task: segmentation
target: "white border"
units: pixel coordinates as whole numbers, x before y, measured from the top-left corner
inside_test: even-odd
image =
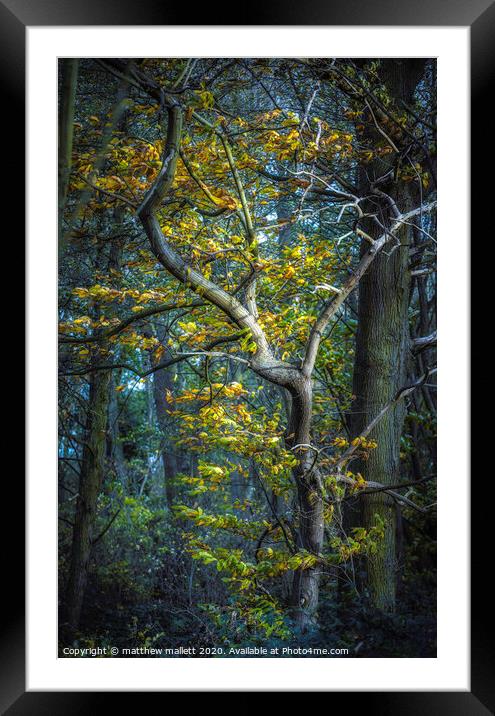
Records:
[[[468,185],[469,28],[341,28],[320,26],[299,28],[268,27],[28,28],[28,129],[28,471],[27,494],[28,595],[27,690],[305,690],[469,690],[468,553],[468,275]],[[257,56],[438,56],[439,216],[439,386],[438,655],[436,659],[194,659],[59,659],[56,655],[56,423],[56,308],[57,302],[56,199],[56,56]]]

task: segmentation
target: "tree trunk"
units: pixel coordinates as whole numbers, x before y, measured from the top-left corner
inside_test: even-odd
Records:
[[[355,415],[353,432],[358,435],[406,382],[406,368],[408,337],[408,323],[407,319],[409,288],[407,237],[409,232],[403,231],[401,247],[388,256],[384,254],[378,257],[361,281],[353,392],[357,396],[353,408]],[[369,528],[377,523],[376,515],[385,521],[385,538],[379,544],[377,552],[368,558],[368,584],[373,603],[385,611],[393,611],[395,606],[395,591],[396,571],[395,548],[396,515],[392,498],[382,492],[366,496],[362,501],[364,525]],[[399,480],[400,439],[404,420],[404,402],[398,402],[373,429],[371,436],[377,443],[377,448],[371,451],[367,460],[361,464],[365,480],[394,484]]]
[[[78,628],[87,580],[89,562],[90,558],[94,527],[96,519],[97,501],[102,486],[105,456],[105,438],[107,422],[110,371],[96,371],[91,374],[89,402],[87,420],[87,438],[84,446],[74,527],[70,568],[65,597],[66,619],[71,635]]]
[[[294,475],[297,488],[298,512],[298,548],[315,555],[321,555],[324,531],[323,504],[320,485],[320,476],[317,468],[314,464],[314,451],[308,448],[311,440],[312,392],[311,379],[301,377],[294,387],[289,388],[292,398],[291,418],[288,431],[288,444],[295,449],[299,462],[294,471]],[[306,569],[297,569],[294,574],[291,599],[292,605],[295,609],[296,623],[303,633],[316,624],[319,593],[320,568],[317,566]]]
[[[172,391],[173,387],[172,378],[170,372],[166,369],[156,371],[153,375],[153,390],[156,413],[161,436],[161,451],[164,475],[164,488],[168,507],[171,508],[174,503],[175,492],[173,483],[178,470],[176,455],[170,439],[170,417],[167,411],[171,408],[170,402],[167,397],[167,390]]]
[[[72,541],[71,558],[65,596],[65,615],[68,638],[72,638],[79,625],[86,586],[97,512],[97,501],[103,483],[106,453],[111,381],[111,370],[95,370],[90,373],[88,408],[86,419],[86,432],[80,474]],[[95,270],[102,270],[105,265],[105,246],[101,242],[96,251]],[[121,246],[115,251],[116,243],[111,248],[107,269],[119,267]],[[91,360],[92,366],[97,365],[101,360],[100,350],[95,352]],[[100,306],[96,303],[94,311],[94,320],[100,317]],[[123,218],[123,213],[118,211],[117,218],[120,224]]]
[[[353,407],[353,434],[358,435],[406,382],[409,333],[408,326],[408,310],[410,291],[409,248],[411,241],[411,227],[405,226],[397,233],[398,245],[391,244],[387,249],[379,254],[361,280],[359,286],[358,324],[353,384],[353,392],[356,397]],[[362,497],[362,515],[364,526],[369,529],[382,519],[386,525],[384,539],[379,542],[376,553],[369,555],[367,563],[367,582],[371,599],[375,607],[387,612],[395,611],[396,587],[396,511],[392,498],[383,492]],[[389,484],[399,482],[400,442],[405,414],[404,402],[398,402],[376,426],[369,436],[379,444],[359,466],[366,480]],[[382,79],[392,97],[410,103],[424,65],[423,60],[415,63],[390,60],[382,63]],[[408,184],[379,185],[395,202],[402,213],[411,208]],[[366,168],[363,184],[368,186],[370,173],[379,178],[392,166],[378,159]],[[370,219],[363,228],[376,236],[379,231]],[[377,212],[376,201],[364,207],[365,211]],[[366,241],[362,251],[368,250],[369,246]]]
[[[73,127],[74,119],[74,104],[77,80],[78,64],[78,59],[61,59],[59,63],[61,75],[61,85],[58,130],[58,181],[59,237],[63,231],[63,225],[62,221],[67,195],[72,162]]]
[[[110,382],[109,389],[108,416],[107,445],[107,453],[109,461],[113,468],[116,478],[123,486],[127,486],[128,481],[127,470],[123,447],[121,440],[120,432],[119,407],[115,388],[118,384],[118,371],[113,371]]]

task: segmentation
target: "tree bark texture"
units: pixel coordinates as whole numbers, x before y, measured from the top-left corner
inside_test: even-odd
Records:
[[[164,480],[164,488],[168,507],[171,508],[174,503],[175,492],[174,487],[174,480],[178,470],[177,459],[174,447],[171,442],[170,437],[170,417],[167,411],[172,408],[167,396],[167,390],[172,392],[173,388],[172,377],[168,369],[157,370],[153,375],[153,391],[156,413],[161,436],[161,453],[163,466]]]
[[[101,489],[104,473],[107,418],[110,371],[96,371],[91,374],[86,436],[80,476],[72,545],[71,560],[65,598],[66,610],[66,620],[72,632],[78,629],[80,619],[88,573],[97,507],[97,500]]]
[[[72,161],[73,128],[74,120],[74,103],[76,90],[78,67],[78,59],[60,59],[61,68],[62,84],[60,95],[60,99],[58,131],[58,195],[59,217],[59,234],[62,234],[62,219],[68,190]]]
[[[405,225],[397,233],[397,242],[390,242],[369,267],[359,284],[358,324],[353,385],[354,400],[352,426],[354,435],[359,435],[362,431],[406,382],[409,339],[408,310],[410,291],[409,251],[412,237],[411,227]],[[386,612],[393,612],[395,608],[397,567],[396,552],[396,511],[392,498],[383,492],[362,497],[362,517],[364,526],[369,530],[380,518],[385,524],[384,540],[380,541],[376,553],[368,555],[367,565],[369,593],[374,606]],[[400,442],[405,414],[404,402],[398,402],[375,427],[370,436],[378,445],[359,466],[365,480],[391,484],[400,482]],[[423,70],[424,62],[405,63],[395,59],[383,62],[382,79],[392,98],[410,103]],[[401,212],[405,213],[412,207],[410,186],[403,183],[389,182],[380,186],[395,202]],[[369,184],[370,171],[376,180],[392,167],[382,160],[376,160],[367,167],[367,176],[363,176],[363,185]],[[386,207],[374,199],[364,209],[385,214]],[[379,232],[371,220],[365,220],[365,230],[375,238]],[[362,251],[368,250],[369,244],[364,240]]]
[[[312,400],[312,387],[310,378],[301,377],[289,390],[292,397],[291,417],[288,432],[288,443],[292,445],[299,462],[294,471],[294,477],[297,488],[298,522],[298,548],[318,556],[322,550],[324,531],[323,502],[322,498],[319,472],[314,459],[314,451],[307,447],[311,444]],[[294,572],[291,601],[295,610],[296,622],[302,631],[306,631],[316,623],[319,594],[320,568],[316,566],[305,569],[299,569]]]

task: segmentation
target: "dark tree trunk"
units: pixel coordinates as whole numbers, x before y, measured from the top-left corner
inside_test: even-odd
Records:
[[[73,533],[70,565],[65,595],[65,620],[67,624],[67,635],[70,639],[78,629],[79,625],[86,587],[97,513],[97,503],[104,479],[110,397],[110,388],[112,384],[111,371],[105,370],[95,370],[90,373],[89,384],[89,394],[85,436],[80,474]],[[105,246],[103,242],[98,244],[95,266],[96,270],[115,268],[119,267],[122,247],[117,236],[111,248],[109,257],[105,257]],[[91,362],[94,367],[101,361],[101,352],[95,350]],[[96,304],[94,310],[94,320],[100,317],[100,306]],[[119,224],[123,221],[123,213],[120,209],[115,215]]]
[[[156,371],[153,375],[153,391],[156,413],[161,436],[161,449],[164,477],[164,487],[168,508],[173,506],[175,497],[174,480],[178,470],[176,453],[170,437],[170,417],[167,411],[172,409],[170,402],[167,396],[167,390],[171,392],[173,389],[172,377],[170,371],[166,369]]]
[[[358,435],[406,383],[409,336],[408,311],[410,291],[409,251],[411,242],[411,229],[406,225],[397,235],[398,245],[390,244],[373,262],[359,284],[358,324],[353,385],[353,392],[356,397],[353,407],[353,434]],[[387,612],[394,612],[396,593],[396,511],[392,498],[383,492],[362,498],[362,516],[365,527],[369,529],[381,519],[385,524],[385,534],[375,553],[369,556],[367,564],[367,585],[374,606]],[[365,479],[386,484],[399,482],[400,442],[405,414],[404,403],[398,402],[378,423],[370,436],[379,444],[359,466]],[[410,103],[424,66],[424,62],[383,61],[382,79],[392,98]],[[380,184],[381,189],[394,199],[400,211],[405,213],[412,207],[408,184]],[[381,177],[392,166],[379,159],[368,166],[362,184],[369,185],[369,176]],[[366,222],[365,230],[375,236],[380,233],[371,220]],[[363,208],[371,212],[381,211],[376,201]],[[370,248],[366,242],[363,252]]]
[[[87,420],[86,441],[84,445],[74,526],[70,567],[65,597],[66,619],[70,634],[74,633],[79,625],[87,579],[97,507],[97,501],[103,480],[105,457],[105,438],[107,422],[110,373],[106,371],[96,371],[91,374],[89,402]]]
[[[117,478],[122,485],[127,485],[128,479],[123,446],[121,440],[120,428],[119,411],[116,389],[118,381],[115,370],[110,380],[109,391],[108,418],[107,445],[108,449],[108,457]]]
[[[77,80],[78,64],[78,59],[60,59],[59,64],[61,75],[61,85],[58,130],[58,180],[59,236],[62,236],[63,228],[63,216],[67,195],[72,162],[73,127],[74,119],[74,104]]]
[[[361,281],[353,392],[357,396],[353,406],[355,435],[359,435],[366,426],[406,383],[407,367],[407,350],[409,337],[407,316],[409,291],[407,231],[403,231],[401,246],[390,255],[383,254],[377,258]],[[368,585],[374,605],[386,611],[393,611],[395,604],[396,563],[395,550],[396,513],[392,498],[382,492],[367,496],[362,500],[364,524],[368,529],[376,524],[378,515],[385,523],[385,536],[378,549],[368,560]],[[400,402],[390,409],[374,429],[371,436],[378,444],[361,466],[365,479],[391,485],[399,480],[400,440],[404,418],[404,404]]]

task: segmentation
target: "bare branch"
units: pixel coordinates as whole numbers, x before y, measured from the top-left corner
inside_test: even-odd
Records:
[[[429,370],[418,379],[411,384],[403,387],[396,394],[393,399],[386,404],[360,434],[357,438],[364,438],[368,436],[374,428],[388,412],[391,408],[418,388],[425,384],[429,377],[436,372],[436,367]],[[338,460],[337,465],[340,466],[348,462],[350,457],[355,453],[359,446],[359,441],[349,447]]]
[[[389,489],[388,486],[382,484],[374,481],[365,481],[366,488],[371,488],[373,492],[378,491],[382,491],[387,493],[395,500],[422,513],[428,512],[428,507],[421,507],[405,496],[401,495],[393,490]],[[354,479],[340,474],[332,475],[338,482],[342,482],[349,485],[354,485],[356,484]]]
[[[436,330],[429,335],[422,337],[415,338],[412,342],[412,349],[414,353],[418,353],[425,349],[430,347],[436,344],[437,340],[437,332]]]
[[[345,300],[356,287],[369,266],[373,262],[380,251],[404,222],[416,216],[421,212],[431,211],[436,205],[436,201],[423,207],[417,208],[405,214],[399,216],[388,231],[376,239],[361,259],[354,273],[350,276],[337,295],[331,297],[326,303],[320,315],[312,327],[302,365],[303,375],[310,376],[313,370],[319,347],[324,331],[330,320],[336,313]]]

